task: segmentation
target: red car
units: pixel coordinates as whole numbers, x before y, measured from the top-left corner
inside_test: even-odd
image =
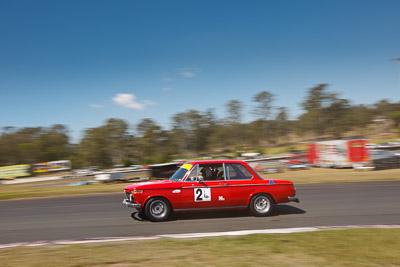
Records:
[[[248,209],[256,216],[266,216],[270,214],[274,205],[291,201],[299,202],[292,182],[283,180],[273,180],[261,178],[246,162],[231,160],[210,160],[206,161],[191,161],[184,164],[177,170],[169,180],[137,183],[125,187],[125,193],[127,198],[122,201],[126,207],[136,208],[139,212],[143,211],[150,221],[165,221],[172,212],[204,211],[209,210],[232,209]]]

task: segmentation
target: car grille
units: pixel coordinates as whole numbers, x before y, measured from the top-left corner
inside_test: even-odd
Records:
[[[135,202],[135,200],[133,196],[130,192],[125,192],[126,196],[127,199],[131,202]]]

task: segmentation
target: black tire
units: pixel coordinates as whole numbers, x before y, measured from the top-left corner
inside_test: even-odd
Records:
[[[149,199],[145,206],[145,212],[146,216],[150,221],[157,222],[165,221],[169,216],[171,212],[171,207],[169,202],[165,198],[159,197],[156,197]]]
[[[274,206],[274,202],[271,196],[267,194],[259,194],[252,197],[252,198],[250,202],[249,208],[251,212],[254,216],[261,217],[270,215],[272,211]]]

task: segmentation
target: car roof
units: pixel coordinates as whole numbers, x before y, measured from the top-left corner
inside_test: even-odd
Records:
[[[246,163],[245,161],[237,160],[232,160],[220,159],[218,160],[199,160],[187,161],[187,163],[190,163],[194,165],[196,164],[200,164],[217,163],[242,163],[240,164]]]

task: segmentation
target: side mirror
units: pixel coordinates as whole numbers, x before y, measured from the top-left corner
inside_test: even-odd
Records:
[[[202,176],[201,176],[197,177],[197,179],[198,183],[203,185],[206,186],[206,184],[204,182],[204,177]]]

